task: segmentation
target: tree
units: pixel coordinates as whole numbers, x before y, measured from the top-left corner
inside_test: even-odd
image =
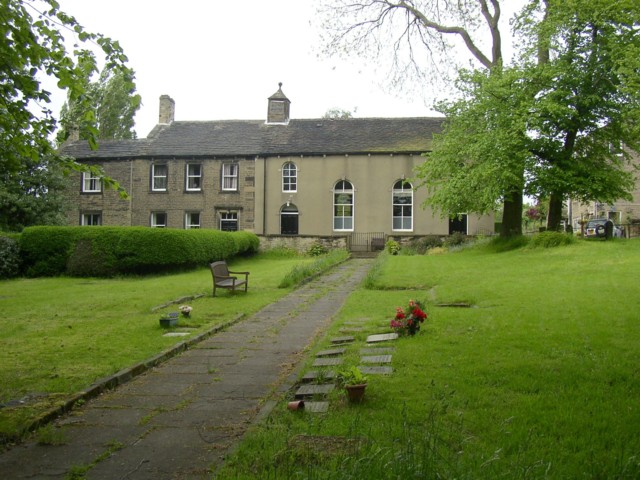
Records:
[[[638,146],[638,93],[640,65],[639,6],[632,0],[618,0],[614,4],[606,0],[530,0],[514,24],[517,43],[522,45],[517,61],[505,67],[500,51],[501,39],[497,21],[500,16],[500,2],[482,0],[453,2],[435,0],[427,2],[370,0],[350,4],[361,18],[370,14],[369,20],[351,20],[352,26],[333,38],[340,43],[354,31],[360,32],[358,47],[370,36],[382,39],[399,31],[400,35],[393,43],[396,58],[401,40],[409,43],[410,61],[416,60],[409,36],[432,48],[429,57],[448,48],[442,37],[446,35],[458,35],[481,67],[459,72],[460,99],[438,105],[447,116],[444,133],[434,139],[433,151],[419,168],[418,175],[432,194],[427,202],[444,212],[469,211],[486,212],[500,199],[505,203],[501,235],[521,234],[522,193],[549,198],[548,228],[556,229],[559,224],[562,205],[567,196],[612,200],[628,195],[633,179],[625,167],[626,151],[611,148],[623,144],[634,149]],[[485,23],[491,35],[492,56],[481,56],[469,32]],[[395,30],[392,25],[394,12],[404,10],[405,29]],[[438,12],[458,21],[457,27],[449,27],[439,21]]]
[[[430,71],[445,76],[444,72],[465,54],[467,58],[490,75],[503,69],[502,33],[500,29],[501,4],[500,0],[433,0],[429,1],[405,0],[335,0],[327,3],[324,9],[326,38],[326,52],[330,54],[346,53],[379,56],[390,44],[394,70],[393,83],[402,82],[403,77],[412,74],[424,78],[425,66],[431,66]],[[522,200],[523,190],[522,167],[516,166],[515,171],[502,177],[499,190],[492,190],[503,202],[504,213],[501,235],[521,234]],[[452,200],[442,194],[430,198],[429,203],[447,215],[473,210],[460,209],[465,205],[470,206],[476,202],[471,198]],[[482,206],[475,211],[483,212],[488,208],[487,195],[476,204]],[[457,176],[457,182],[463,181],[464,176]],[[497,198],[491,203],[495,206]]]
[[[638,36],[640,8],[636,2],[618,1],[614,7],[611,2],[576,0],[565,2],[546,0],[542,2],[532,2],[531,7],[545,10],[543,20],[532,27],[537,40],[538,64],[527,72],[534,96],[529,107],[530,119],[527,125],[530,151],[535,158],[528,190],[532,195],[549,197],[547,228],[555,231],[560,228],[563,203],[570,196],[577,199],[612,202],[620,198],[629,198],[634,183],[633,174],[626,168],[629,152],[620,145],[636,151],[640,145],[637,119],[640,113],[640,97],[638,87],[640,83],[640,40]]]
[[[57,120],[48,106],[51,102],[51,93],[44,89],[39,79],[44,75],[55,77],[59,88],[67,90],[69,99],[81,106],[84,111],[91,111],[91,100],[86,91],[86,79],[98,70],[98,61],[92,49],[97,47],[103,56],[106,70],[120,72],[125,82],[133,84],[133,72],[126,65],[127,59],[118,42],[102,35],[88,32],[71,16],[61,11],[56,0],[0,0],[0,57],[3,61],[0,65],[0,154],[3,160],[0,170],[0,175],[11,174],[27,170],[30,163],[42,158],[48,158],[47,162],[58,165],[66,169],[86,170],[90,168],[57,154],[51,138],[57,126]],[[88,114],[78,125],[79,130],[93,148],[97,147],[98,131],[93,116]],[[104,176],[104,184],[118,188],[117,182]],[[72,37],[75,42],[72,51],[67,50],[66,43]],[[131,102],[139,102],[138,98],[131,97]]]
[[[355,113],[356,109],[352,112],[353,111],[346,110],[336,107],[327,110],[321,118],[328,119],[348,119],[353,117],[353,113]]]
[[[11,172],[6,171],[0,178],[0,231],[20,231],[27,226],[38,225],[62,225],[66,222],[65,211],[68,205],[68,198],[64,194],[64,190],[67,186],[67,179],[63,174],[61,166],[55,162],[50,162],[46,157],[35,160],[24,161],[19,171]]]
[[[96,82],[86,79],[86,93],[91,103],[91,110],[83,112],[82,108],[86,108],[86,104],[82,104],[69,98],[62,108],[60,115],[61,128],[57,136],[58,143],[65,142],[86,116],[93,116],[98,132],[97,139],[133,139],[137,137],[134,127],[134,117],[140,106],[140,96],[135,94],[135,85],[127,80],[126,76],[120,71],[111,71],[104,69]],[[88,140],[86,131],[80,138],[84,140]]]

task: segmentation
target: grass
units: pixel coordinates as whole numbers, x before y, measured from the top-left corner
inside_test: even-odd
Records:
[[[232,270],[249,270],[249,294],[222,292],[215,298],[211,297],[211,273],[206,269],[171,275],[107,279],[87,278],[52,278],[7,280],[0,282],[0,366],[0,405],[0,440],[17,440],[35,419],[98,380],[165,350],[184,338],[167,338],[158,322],[163,313],[177,310],[177,303],[154,311],[157,307],[181,298],[204,294],[200,298],[184,301],[193,307],[190,319],[180,319],[181,329],[196,334],[244,315],[249,315],[289,292],[291,288],[278,288],[281,280],[299,265],[311,262],[310,258],[275,252],[232,261]]]
[[[421,256],[384,256],[368,284],[376,289],[359,290],[350,297],[340,315],[313,351],[325,349],[346,321],[361,321],[366,327],[346,354],[346,363],[358,362],[358,351],[368,333],[386,331],[397,306],[403,306],[412,298],[426,301],[429,316],[419,336],[397,340],[393,357],[394,375],[384,377],[371,375],[364,404],[348,405],[340,391],[331,396],[329,415],[316,415],[287,411],[285,398],[268,419],[253,430],[219,473],[217,478],[305,478],[309,479],[386,478],[640,478],[640,407],[639,357],[640,353],[640,289],[636,280],[640,265],[640,240],[603,242],[580,242],[556,248],[519,248],[498,253],[492,244],[448,254]],[[436,306],[467,302],[472,308]],[[302,372],[311,368],[311,356]]]

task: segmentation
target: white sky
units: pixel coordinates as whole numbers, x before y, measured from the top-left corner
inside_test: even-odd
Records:
[[[437,116],[420,98],[413,99],[401,98],[384,90],[382,74],[388,67],[364,66],[355,60],[349,64],[336,59],[319,58],[320,38],[312,23],[316,8],[315,0],[59,0],[61,9],[76,18],[88,31],[100,33],[119,41],[129,59],[129,65],[135,70],[137,87],[143,103],[135,118],[137,136],[144,139],[158,121],[158,97],[169,94],[176,102],[176,120],[266,119],[267,98],[277,91],[279,82],[283,83],[283,91],[291,101],[291,118],[318,118],[333,106],[354,112],[357,117]],[[60,94],[53,109],[56,116],[65,97]]]

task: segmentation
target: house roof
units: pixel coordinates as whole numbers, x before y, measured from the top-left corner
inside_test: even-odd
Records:
[[[62,147],[61,153],[83,160],[97,160],[131,158],[202,157],[347,154],[388,153],[422,153],[430,150],[433,134],[441,131],[444,119],[432,117],[413,117],[407,118],[291,119],[287,125],[266,123],[262,120],[192,121],[175,121],[170,124],[156,126],[147,139],[129,140],[104,140],[99,142],[99,148],[93,152],[85,141],[69,143]]]

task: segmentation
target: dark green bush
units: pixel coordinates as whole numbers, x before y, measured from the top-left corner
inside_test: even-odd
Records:
[[[249,232],[244,231],[230,232],[230,234],[236,244],[238,249],[238,253],[251,255],[257,253],[259,249],[260,243],[259,238],[254,234]]]
[[[228,258],[240,253],[252,253],[258,250],[259,238],[250,232],[224,232],[216,230],[196,230],[156,229],[144,227],[33,227],[23,232],[27,247],[24,256],[30,276],[51,276],[65,273],[76,276],[110,276],[120,273],[133,273],[140,274],[189,268]]]
[[[413,239],[407,247],[410,250],[416,254],[424,254],[430,249],[442,246],[442,241],[440,237],[436,235],[431,235],[421,238]]]
[[[17,276],[20,271],[20,249],[18,241],[16,239],[3,236],[0,236],[0,279],[11,278]]]
[[[39,226],[26,228],[22,231],[20,244],[22,259],[26,275],[30,277],[47,276],[55,276],[65,273],[69,255],[85,227],[70,227]]]
[[[318,242],[314,242],[308,249],[306,253],[310,256],[320,256],[324,255],[328,253],[328,250],[325,246]]]
[[[466,235],[460,232],[455,232],[446,238],[445,238],[442,244],[445,247],[449,248],[454,246],[458,246],[464,244],[467,240]]]
[[[549,231],[544,231],[532,237],[529,243],[530,247],[534,248],[538,247],[543,248],[551,248],[575,243],[576,240],[573,235],[561,232]]]
[[[496,237],[492,238],[487,247],[490,250],[499,253],[518,249],[527,246],[529,242],[529,238],[525,236],[520,235],[505,238],[501,237]]]

